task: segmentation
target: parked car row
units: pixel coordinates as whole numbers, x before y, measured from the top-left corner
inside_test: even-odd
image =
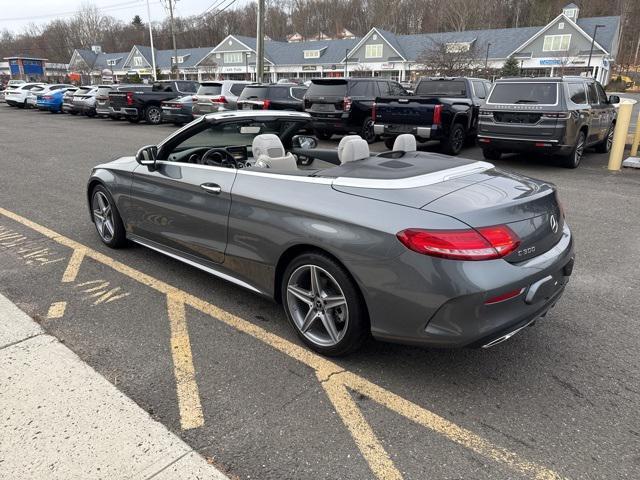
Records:
[[[582,77],[532,78],[501,79],[493,83],[481,78],[421,78],[410,93],[397,81],[375,78],[315,78],[307,86],[296,83],[258,84],[246,81],[230,80],[197,82],[185,80],[164,80],[151,84],[87,86],[77,87],[63,84],[23,83],[10,84],[1,94],[7,104],[23,108],[35,107],[49,111],[124,119],[133,122],[186,124],[201,115],[230,110],[276,110],[305,111],[311,115],[315,136],[326,140],[335,134],[358,134],[369,143],[382,139],[390,150],[399,134],[411,133],[421,142],[439,141],[445,154],[458,155],[467,142],[479,141],[486,159],[497,160],[502,153],[531,151],[562,156],[565,167],[577,168],[586,147],[594,147],[601,152],[608,152],[611,147],[616,116],[617,96],[607,97],[601,85],[593,79]]]

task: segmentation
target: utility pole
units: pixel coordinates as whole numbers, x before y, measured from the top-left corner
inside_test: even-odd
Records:
[[[489,51],[491,44],[489,41],[487,44],[486,54],[485,63],[485,70],[489,69],[488,68]]]
[[[256,37],[257,54],[256,59],[256,82],[262,83],[264,78],[264,34],[265,12],[265,0],[258,0],[257,32]]]
[[[347,78],[348,76],[348,57],[349,51],[348,47],[345,51],[345,66],[344,77]]]
[[[593,77],[593,73],[591,70],[591,63],[594,46],[595,40],[597,33],[598,28],[603,28],[606,26],[601,24],[596,24],[594,28],[591,45],[587,66],[587,70],[590,76]]]
[[[174,10],[175,4],[178,0],[162,0],[163,4],[165,5],[165,9],[168,9],[170,17],[170,33],[172,38],[173,56],[173,60],[171,63],[171,67],[172,73],[175,73],[175,78],[179,80],[178,69],[178,61],[176,41],[174,25]]]
[[[152,67],[153,71],[152,73],[154,81],[157,81],[156,65],[155,58],[155,52],[154,47],[152,27],[151,22],[150,9],[149,0],[147,0],[147,4],[148,22],[149,28],[150,42],[152,61]]]

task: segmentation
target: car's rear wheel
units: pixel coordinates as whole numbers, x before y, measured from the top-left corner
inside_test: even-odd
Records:
[[[161,108],[157,106],[152,105],[145,108],[145,119],[147,123],[155,125],[160,124],[162,120],[162,112]]]
[[[314,133],[317,138],[323,140],[327,140],[331,139],[332,135],[332,133],[321,130],[316,130]]]
[[[370,144],[375,142],[377,137],[374,131],[374,123],[371,117],[368,117],[364,120],[361,132],[361,137],[365,140]]]
[[[384,142],[385,146],[388,150],[392,150],[394,146],[395,140],[395,138],[393,137],[388,137],[384,139]]]
[[[574,147],[570,154],[562,158],[562,164],[564,167],[573,169],[578,167],[581,162],[586,144],[586,135],[584,131],[580,131]]]
[[[284,273],[281,286],[283,306],[290,322],[303,342],[316,352],[326,355],[334,356],[345,355],[358,349],[369,334],[370,329],[366,309],[357,286],[346,270],[332,258],[322,253],[307,253],[297,257],[288,265]]]
[[[483,157],[487,160],[495,161],[500,160],[502,154],[503,153],[498,150],[491,148],[482,148]]]
[[[605,137],[603,141],[594,148],[599,153],[609,153],[611,149],[613,142],[614,132],[615,128],[615,124],[612,123],[609,128]]]
[[[442,140],[441,145],[444,152],[449,155],[458,155],[461,151],[464,145],[466,138],[466,129],[462,124],[458,123],[454,123],[452,126],[448,136],[446,139]]]
[[[99,236],[103,243],[112,248],[118,248],[126,245],[126,237],[124,225],[111,195],[104,186],[98,185],[93,189],[92,196],[91,205],[93,221]]]

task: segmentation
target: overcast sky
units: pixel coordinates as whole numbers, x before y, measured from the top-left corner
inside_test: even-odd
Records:
[[[146,24],[147,16],[146,0],[10,0],[2,0],[0,4],[0,30],[8,29],[14,32],[21,32],[29,23],[44,24],[56,18],[68,18],[73,16],[73,12],[77,11],[82,4],[94,4],[105,14],[124,20],[129,20],[136,14],[140,15]],[[217,8],[222,8],[234,0],[178,0],[176,9],[177,15],[184,16],[200,14],[213,5]],[[159,0],[149,0],[152,21],[160,21],[167,15]],[[253,0],[236,0],[230,9]]]

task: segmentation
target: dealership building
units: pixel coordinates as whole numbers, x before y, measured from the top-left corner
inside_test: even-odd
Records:
[[[295,41],[265,41],[265,74],[272,81],[288,78],[340,77],[346,75],[386,77],[401,81],[409,81],[426,72],[436,75],[440,74],[425,62],[425,53],[438,47],[450,52],[473,51],[477,53],[477,68],[500,69],[509,57],[517,58],[523,75],[538,76],[590,74],[604,84],[608,83],[618,49],[620,30],[620,16],[582,18],[578,6],[569,3],[551,22],[543,26],[406,35],[400,35],[374,27],[362,37],[300,41],[298,35]],[[256,63],[256,38],[230,34],[215,47],[178,49],[176,61],[172,50],[155,50],[155,62],[157,70],[164,75],[170,73],[172,63],[176,63],[181,78],[199,80],[214,79],[255,79]],[[136,45],[128,52],[105,53],[96,48],[89,50],[75,50],[69,64],[69,72],[86,75],[95,83],[102,81],[120,81],[134,74],[150,79],[154,70],[151,47]]]

